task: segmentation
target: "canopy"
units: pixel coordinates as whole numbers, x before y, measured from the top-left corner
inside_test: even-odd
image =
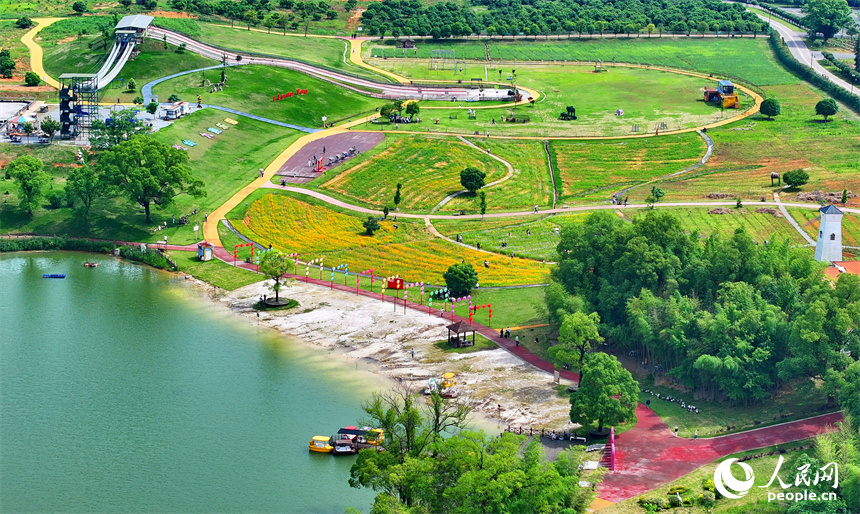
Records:
[[[23,115],[19,115],[21,116],[16,116],[10,119],[9,122],[14,123],[24,123],[29,122],[34,120],[32,119],[34,118]]]
[[[455,373],[449,372],[448,373],[444,373],[442,376],[442,378],[447,379],[451,379],[455,377]]]
[[[312,440],[315,441],[321,441],[328,442],[330,439],[330,437],[326,436],[313,436]]]

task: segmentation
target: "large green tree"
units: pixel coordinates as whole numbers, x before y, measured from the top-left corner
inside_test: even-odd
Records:
[[[599,431],[603,431],[605,425],[614,425],[627,421],[633,421],[638,400],[639,386],[628,370],[623,368],[614,356],[600,352],[589,354],[583,364],[579,389],[571,394],[570,401],[571,405],[570,418],[572,422],[587,425],[596,423]]]
[[[760,107],[760,112],[768,117],[768,119],[772,119],[773,117],[778,116],[781,112],[781,107],[779,101],[774,97],[769,97],[763,101]]]
[[[101,150],[110,148],[136,135],[146,134],[149,130],[144,123],[136,118],[133,110],[126,109],[113,114],[109,124],[105,121],[101,120],[95,120],[92,124],[92,132],[90,136],[90,143],[94,149]]]
[[[832,98],[825,98],[818,102],[815,107],[815,111],[817,115],[821,115],[824,117],[824,121],[827,122],[829,116],[833,116],[838,112],[839,108],[838,103]]]
[[[265,252],[260,260],[259,271],[269,279],[273,280],[273,285],[271,288],[275,294],[275,304],[280,303],[279,292],[283,286],[282,281],[285,280],[283,276],[293,269],[294,261],[284,252],[272,249]]]
[[[821,33],[825,42],[842,29],[852,22],[851,14],[851,10],[846,0],[807,0],[801,9],[805,14],[804,21],[814,32]]]
[[[81,212],[85,223],[89,223],[89,213],[92,206],[95,201],[105,195],[105,189],[100,176],[96,168],[85,164],[84,166],[73,168],[68,175],[66,185],[66,194],[80,201],[79,206]]]
[[[447,271],[442,275],[444,279],[449,292],[454,296],[463,296],[468,295],[478,282],[478,276],[473,266],[469,263],[455,263],[449,267]]]
[[[98,170],[104,177],[105,183],[144,208],[147,223],[151,221],[151,207],[154,204],[161,207],[169,206],[179,194],[188,194],[195,197],[205,196],[204,183],[194,176],[188,165],[188,156],[185,151],[179,150],[146,136],[135,136],[98,155]]]
[[[599,315],[595,313],[586,314],[581,312],[574,312],[563,317],[558,338],[558,344],[548,349],[549,357],[556,366],[561,367],[569,363],[577,362],[581,371],[585,359],[586,353],[591,350],[594,344],[605,340],[598,334]]]
[[[33,212],[33,208],[38,206],[38,201],[43,195],[42,189],[49,179],[48,175],[44,171],[44,166],[42,161],[35,157],[28,155],[24,155],[10,162],[8,166],[7,172],[11,178],[15,180],[19,188],[20,193],[19,204],[21,208],[26,210],[28,214],[32,216]]]
[[[464,188],[474,195],[479,189],[485,185],[485,181],[486,173],[473,167],[467,167],[460,172],[460,181]]]

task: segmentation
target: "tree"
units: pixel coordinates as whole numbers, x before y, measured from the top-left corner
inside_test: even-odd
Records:
[[[774,97],[769,97],[763,101],[760,107],[760,112],[765,115],[770,119],[781,114],[781,106],[778,100]]]
[[[480,211],[483,221],[483,218],[486,212],[487,206],[486,197],[486,193],[485,191],[481,191],[479,195],[480,203]]]
[[[243,19],[247,22],[247,28],[249,31],[252,25],[256,26],[259,21],[258,15],[256,11],[252,9],[247,9],[243,14]]]
[[[613,425],[626,421],[631,421],[635,416],[635,411],[638,400],[639,386],[630,373],[620,365],[616,357],[602,352],[590,353],[583,363],[579,388],[571,396],[570,401],[571,405],[570,418],[572,422],[585,425],[596,422],[601,433],[605,424]]]
[[[171,94],[168,98],[168,102],[172,102],[173,103],[178,102],[182,99],[176,94]]]
[[[706,31],[707,32],[708,31],[710,27],[708,23],[704,21],[700,21],[696,27],[697,29],[701,34],[703,38]]]
[[[401,32],[400,28],[395,26],[396,27],[392,27],[391,32],[392,37],[396,39],[399,39]]]
[[[374,232],[380,229],[380,224],[378,220],[373,216],[369,216],[363,223],[367,236],[372,236]]]
[[[72,168],[67,178],[66,187],[66,193],[73,198],[80,200],[80,208],[85,223],[88,223],[88,215],[93,203],[104,195],[105,191],[100,175],[95,167],[85,165],[80,167]]]
[[[405,107],[405,112],[410,118],[410,120],[415,116],[420,113],[420,107],[418,102],[411,102]]]
[[[599,335],[597,327],[600,321],[598,313],[585,314],[581,312],[574,312],[563,317],[558,339],[559,344],[549,348],[548,352],[551,360],[558,367],[563,367],[567,364],[578,362],[578,369],[582,369],[586,354],[592,348],[593,344],[603,342],[603,338]]]
[[[146,107],[146,111],[151,115],[155,115],[159,108],[159,104],[155,101],[151,101]]]
[[[401,192],[402,184],[397,182],[396,191],[394,195],[393,200],[395,207],[396,208],[399,204],[401,200]]]
[[[481,188],[485,185],[485,180],[486,175],[484,172],[473,167],[467,167],[460,172],[460,181],[464,188],[467,190],[473,195]]]
[[[390,210],[388,206],[384,206],[383,209],[383,217],[384,219],[388,217]]]
[[[816,33],[821,33],[825,42],[846,26],[853,21],[851,17],[852,12],[846,0],[808,0],[802,7],[802,12],[807,14],[802,20]]]
[[[40,126],[41,130],[48,136],[49,142],[55,133],[61,129],[61,125],[60,122],[51,118],[45,118],[42,122]]]
[[[844,204],[843,205],[847,203],[848,199],[848,193],[846,188],[843,188],[843,190],[841,198],[840,203]]]
[[[151,222],[151,204],[164,207],[171,204],[176,196],[186,194],[196,197],[206,196],[203,182],[195,178],[187,164],[189,159],[187,153],[145,136],[136,136],[109,149],[100,154],[98,160],[98,171],[104,175],[105,182],[120,194],[124,195],[144,208],[147,222]]]
[[[270,287],[275,294],[275,304],[280,306],[279,292],[284,284],[282,284],[283,276],[293,268],[294,263],[287,253],[278,250],[272,249],[263,253],[263,255],[260,260],[259,271],[269,279],[273,280],[274,284]]]
[[[7,172],[10,177],[17,182],[20,192],[20,199],[19,206],[27,211],[31,217],[33,208],[38,205],[38,201],[42,196],[42,188],[48,181],[49,177],[44,171],[44,166],[41,160],[32,156],[24,155],[10,162],[7,168]]]
[[[449,267],[447,271],[442,275],[444,279],[449,292],[454,296],[460,297],[468,295],[478,282],[478,277],[476,271],[470,263],[455,263]]]
[[[15,26],[18,28],[22,29],[26,29],[31,27],[35,24],[34,23],[29,17],[23,16],[16,21]]]
[[[645,29],[648,34],[649,38],[650,38],[652,34],[656,31],[656,27],[653,23],[649,23],[645,28]]]
[[[4,78],[12,78],[16,65],[15,61],[11,57],[9,50],[3,48],[0,52],[0,74],[2,74]]]
[[[84,13],[87,9],[87,7],[86,3],[80,0],[73,2],[72,8],[76,13],[80,14]]]
[[[344,9],[348,12],[354,10],[357,5],[357,0],[347,0],[344,6]]]
[[[27,138],[28,143],[30,139],[30,137],[35,130],[35,128],[32,122],[26,122],[19,128],[26,134]]]
[[[384,118],[388,118],[395,113],[397,109],[394,103],[384,104],[380,109],[380,116]]]
[[[141,121],[136,118],[133,110],[125,109],[114,114],[109,125],[104,120],[95,120],[92,124],[92,131],[90,137],[90,142],[93,148],[103,150],[114,146],[136,135],[148,133],[148,128]]]
[[[273,18],[273,16],[268,16],[263,19],[263,24],[267,29],[267,33],[271,33],[271,29],[277,25],[277,19]]]
[[[839,107],[836,101],[832,98],[826,98],[816,103],[815,110],[816,114],[824,116],[824,121],[827,122],[829,116],[835,115],[838,111]]]
[[[809,178],[809,174],[802,169],[797,169],[795,170],[791,170],[784,173],[782,178],[785,183],[792,188],[797,188],[807,183]]]
[[[136,89],[136,81],[133,79],[129,79],[127,82],[127,90],[130,91],[135,91]]]

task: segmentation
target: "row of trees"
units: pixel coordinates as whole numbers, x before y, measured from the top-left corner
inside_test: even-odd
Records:
[[[739,4],[729,4],[711,0],[686,0],[676,4],[657,2],[606,0],[561,0],[554,2],[512,2],[508,0],[473,0],[473,4],[486,6],[487,10],[479,15],[470,7],[448,2],[424,6],[417,0],[384,0],[378,3],[371,3],[361,17],[365,32],[370,35],[401,34],[432,36],[438,38],[485,33],[492,35],[514,35],[522,33],[527,35],[570,34],[574,32],[581,34],[660,32],[689,33],[693,31],[759,32],[762,26],[758,18]]]
[[[856,329],[860,321],[860,277],[842,273],[835,285],[823,276],[821,265],[811,259],[806,250],[794,249],[786,241],[772,241],[759,246],[743,230],[726,239],[713,235],[702,242],[698,233],[687,234],[678,219],[669,214],[652,211],[629,225],[608,213],[593,213],[583,224],[569,227],[561,235],[558,251],[561,258],[545,295],[551,320],[564,330],[571,322],[578,328],[569,334],[585,347],[583,354],[601,339],[586,327],[593,324],[611,347],[632,353],[655,374],[665,374],[712,397],[747,403],[766,400],[783,382],[799,379],[821,379],[831,400],[840,399],[845,409],[860,410],[860,388],[850,372],[860,354],[860,337]],[[576,353],[564,357],[572,365],[583,359]],[[581,313],[596,313],[598,318],[590,318]]]
[[[188,165],[188,153],[155,140],[145,134],[131,134],[128,138],[116,137],[109,143],[102,139],[105,149],[96,154],[96,164],[72,168],[66,180],[66,202],[77,207],[85,222],[89,222],[89,213],[95,202],[102,198],[117,196],[124,196],[144,209],[147,223],[151,221],[151,205],[163,207],[171,204],[178,195],[187,194],[197,197],[205,196],[204,183],[194,177]],[[44,189],[49,180],[42,161],[27,154],[9,163],[6,174],[15,181],[19,189],[19,206],[31,215],[45,194]]]

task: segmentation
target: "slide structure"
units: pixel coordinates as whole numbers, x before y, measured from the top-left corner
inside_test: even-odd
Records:
[[[131,55],[135,47],[133,42],[124,43],[117,42],[111,51],[106,62],[98,73],[96,79],[97,85],[100,89],[107,86],[111,81],[115,79],[126,63]],[[117,54],[121,53],[117,59]],[[116,58],[116,64],[113,63]],[[124,49],[120,50],[123,45]]]

